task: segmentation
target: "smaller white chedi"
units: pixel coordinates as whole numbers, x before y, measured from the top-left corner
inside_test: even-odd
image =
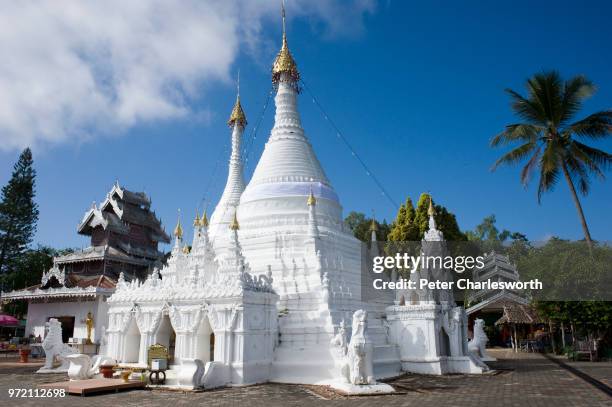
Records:
[[[115,294],[108,300],[109,308],[106,355],[123,364],[147,365],[147,348],[154,344],[165,345],[171,354],[167,385],[209,388],[226,385],[242,385],[269,381],[295,383],[331,384],[350,392],[387,391],[377,387],[376,380],[400,375],[404,371],[441,374],[448,372],[480,373],[487,368],[467,352],[467,322],[463,308],[455,306],[451,293],[405,292],[395,294],[373,290],[369,258],[374,252],[363,254],[361,244],[343,222],[341,204],[302,127],[297,105],[299,89],[299,71],[288,46],[283,20],[282,46],[273,64],[272,79],[277,91],[275,98],[276,110],[274,126],[250,181],[245,188],[240,150],[241,140],[247,121],[238,95],[228,123],[232,131],[232,149],[226,186],[209,222],[206,214],[195,218],[191,251],[185,243],[180,219],[174,232],[174,246],[166,266],[153,272],[145,282],[119,280]],[[431,213],[430,228],[423,242],[423,251],[433,250],[430,243],[444,244]],[[421,270],[436,277],[449,278],[442,270]],[[376,231],[372,230],[372,251],[376,250]],[[400,295],[410,300],[398,301]]]
[[[431,374],[460,373],[482,373],[490,369],[477,356],[468,350],[467,331],[467,316],[464,308],[456,305],[451,290],[430,290],[426,288],[398,290],[396,304],[387,308],[387,318],[389,325],[389,334],[393,341],[399,345],[402,367],[404,371]],[[421,245],[421,256],[447,256],[447,250],[442,231],[438,230],[434,217],[435,213],[433,205],[430,199],[428,212],[429,218],[429,228],[425,235]],[[410,276],[411,280],[418,282],[419,279],[447,281],[451,278],[450,271],[434,267],[422,268]]]

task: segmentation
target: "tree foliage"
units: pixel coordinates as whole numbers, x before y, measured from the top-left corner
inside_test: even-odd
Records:
[[[416,208],[413,205],[412,200],[408,197],[405,203],[400,206],[395,220],[391,226],[391,230],[388,237],[389,241],[420,241],[428,229],[428,225],[429,217],[428,212],[429,202],[431,198],[429,194],[425,193],[420,195]],[[432,200],[435,211],[434,220],[435,218],[438,229],[442,231],[447,241],[466,241],[466,236],[461,231],[457,223],[455,215],[448,211],[445,207],[436,204]]]
[[[492,241],[504,242],[508,240],[518,240],[527,241],[527,237],[523,234],[518,232],[511,232],[505,229],[500,232],[496,225],[496,218],[494,214],[491,214],[483,219],[483,221],[472,231],[465,232],[469,240]]]
[[[571,122],[582,106],[583,102],[595,92],[595,85],[584,76],[577,76],[564,82],[556,70],[535,75],[526,81],[527,96],[523,96],[514,90],[506,89],[511,98],[511,107],[523,122],[507,125],[504,131],[492,138],[490,145],[494,147],[515,143],[519,145],[499,158],[493,166],[493,170],[503,164],[513,165],[527,160],[520,174],[520,180],[526,186],[535,172],[539,173],[537,196],[539,203],[543,193],[553,190],[561,176],[565,178],[577,209],[587,243],[592,249],[592,241],[585,217],[576,190],[576,184],[583,195],[589,193],[591,175],[603,179],[605,170],[612,164],[612,155],[606,152],[589,146],[583,143],[584,139],[602,139],[612,136],[612,110],[608,110],[597,112],[575,122]]]
[[[511,258],[516,264],[523,280],[538,279],[543,282],[544,287],[539,293],[539,298],[544,298],[552,300],[564,300],[589,301],[609,298],[612,285],[612,247],[596,244],[590,254],[586,241],[569,241],[556,238],[552,238],[543,245],[528,247],[524,254],[514,253]]]
[[[41,282],[42,274],[53,266],[53,258],[73,252],[72,249],[57,250],[47,246],[39,246],[34,249],[27,249],[18,257],[14,263],[14,268],[4,275],[0,276],[1,284],[5,291],[17,290],[38,285]],[[27,303],[24,301],[17,301],[10,304],[10,312],[14,315],[24,315],[27,311]]]
[[[34,201],[35,193],[35,182],[36,172],[33,167],[32,151],[27,147],[21,154],[14,167],[11,180],[2,188],[0,206],[0,274],[5,274],[15,268],[25,250],[32,240],[35,231],[39,213],[37,205]]]
[[[610,336],[612,328],[612,302],[606,301],[541,301],[536,303],[536,308],[540,316],[557,324],[564,324],[571,327],[575,332],[576,336],[589,339],[610,340]]]
[[[358,239],[364,242],[369,242],[371,239],[371,228],[373,219],[378,229],[377,234],[377,241],[386,241],[390,230],[390,227],[384,219],[382,223],[377,221],[372,218],[367,218],[362,212],[351,211],[345,219],[345,222],[353,232],[354,236]]]

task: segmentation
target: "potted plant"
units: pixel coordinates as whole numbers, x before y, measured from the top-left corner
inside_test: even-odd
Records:
[[[100,368],[100,372],[103,376],[105,378],[112,378],[113,376],[114,370],[114,366],[112,365],[101,365]]]
[[[20,363],[28,363],[29,359],[29,356],[31,351],[29,347],[22,347],[19,352],[20,358]]]

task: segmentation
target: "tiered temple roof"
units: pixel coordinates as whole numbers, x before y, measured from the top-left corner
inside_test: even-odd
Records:
[[[124,273],[126,280],[136,279],[144,280],[154,264],[161,262],[164,255],[157,247],[160,242],[169,244],[170,238],[163,228],[161,222],[150,209],[151,200],[145,193],[130,191],[115,183],[100,206],[94,203],[84,216],[78,227],[77,233],[91,237],[91,246],[55,257],[53,267],[42,275],[41,284],[8,293],[3,293],[3,299],[47,299],[57,297],[71,297],[94,296],[101,294],[110,295],[114,290],[120,273]]]
[[[116,183],[111,190],[106,196],[105,200],[98,206],[94,205],[87,211],[78,227],[78,233],[81,234],[91,236],[97,226],[101,226],[105,230],[111,230],[117,233],[126,235],[130,233],[130,227],[135,225],[144,228],[152,242],[170,243],[170,237],[163,228],[161,222],[157,217],[155,213],[150,210],[151,200],[144,192],[134,192],[127,190]]]
[[[483,289],[469,293],[468,302],[472,305],[465,311],[469,314],[482,310],[503,310],[505,305],[512,303],[523,305],[528,304],[529,301],[519,292],[510,290],[502,290]],[[508,256],[491,251],[484,258],[484,267],[480,270],[475,271],[473,277],[474,282],[482,282],[487,280],[496,281],[519,281],[520,279],[518,271],[515,265],[511,263]]]

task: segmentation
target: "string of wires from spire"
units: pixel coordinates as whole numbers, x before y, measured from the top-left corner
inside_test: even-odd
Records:
[[[355,150],[333,120],[332,120],[306,83],[302,77],[300,81],[304,90],[308,93],[312,100],[313,104],[315,104],[320,111],[324,118],[330,125],[335,132],[338,139],[340,139],[351,154],[365,171],[366,175],[370,177],[385,198],[393,205],[395,209],[399,209],[399,205],[397,203],[391,196],[386,189],[360,156]]]

